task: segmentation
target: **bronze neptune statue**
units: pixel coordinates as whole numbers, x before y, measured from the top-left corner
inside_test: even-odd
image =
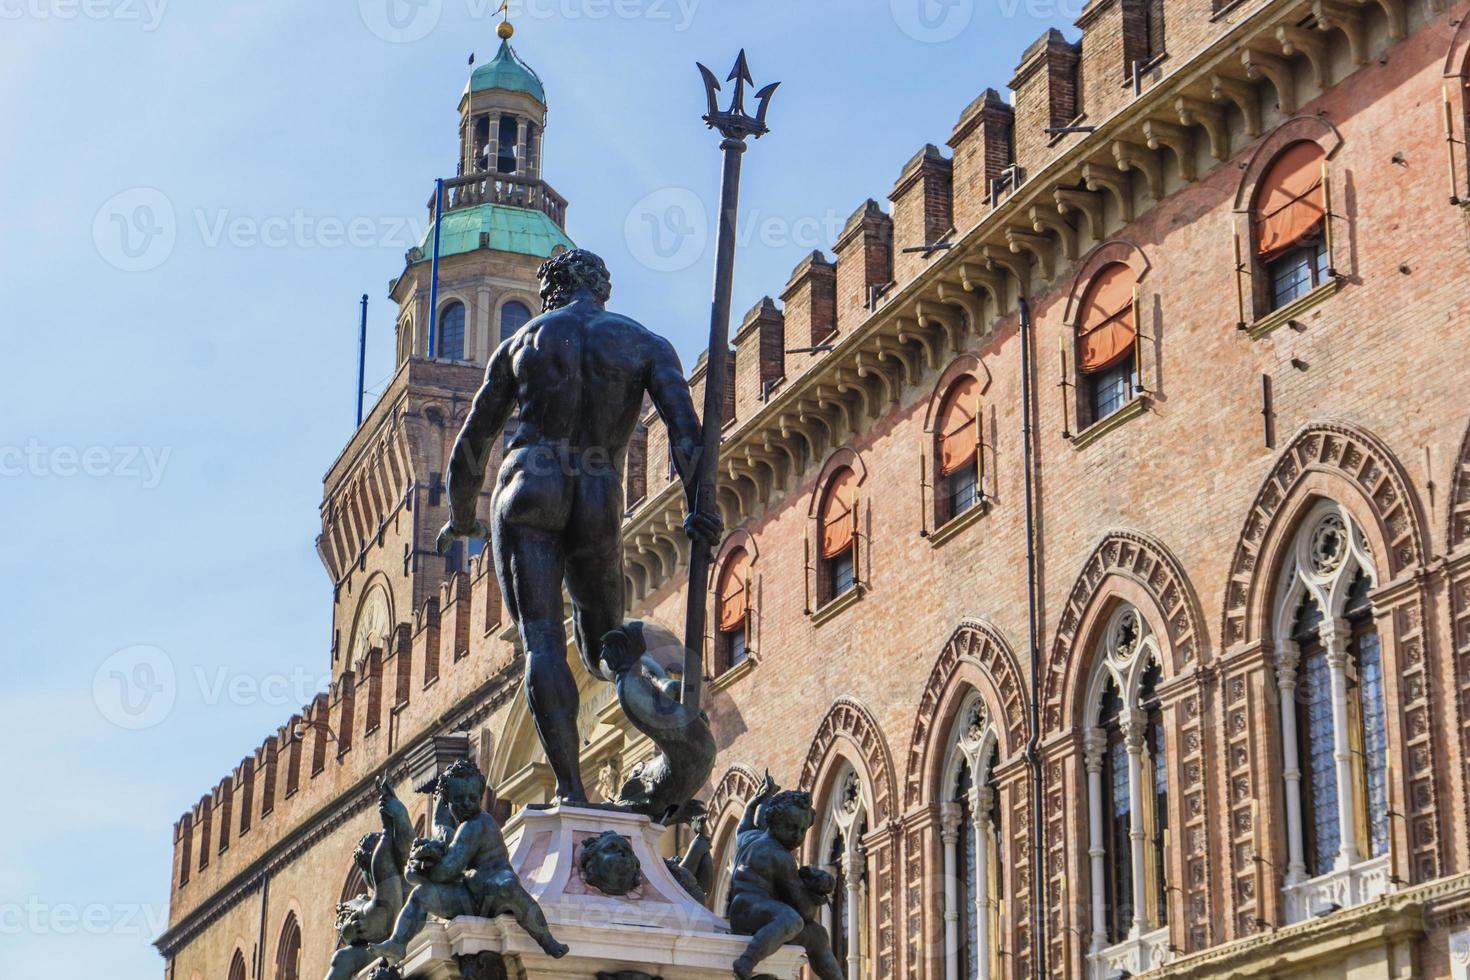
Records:
[[[602,637],[624,625],[625,604],[621,530],[627,448],[647,394],[668,427],[674,460],[691,506],[685,532],[700,542],[717,543],[723,528],[717,513],[696,508],[701,431],[681,365],[672,345],[631,319],[606,310],[611,280],[602,259],[580,248],[549,259],[540,269],[544,312],[500,344],[490,358],[485,378],[454,448],[448,474],[449,520],[437,539],[442,553],[458,538],[489,537],[505,605],[519,631],[527,658],[525,689],[531,715],[554,776],[557,800],[576,804],[587,799],[579,767],[578,688],[566,661],[562,585],[571,599],[574,636],[585,667],[594,678],[612,680],[600,662]],[[486,478],[491,451],[513,413],[516,419],[493,489],[489,527],[476,518],[476,505]],[[698,787],[708,777],[707,769],[691,781]]]

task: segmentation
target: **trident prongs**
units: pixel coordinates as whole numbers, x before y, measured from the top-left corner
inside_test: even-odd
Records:
[[[726,80],[736,82],[729,110],[720,111],[716,95],[722,88],[714,74],[702,64],[697,64],[705,85],[709,112],[702,117],[709,127],[717,130],[728,139],[743,140],[748,137],[758,138],[768,132],[765,120],[771,96],[780,83],[772,83],[758,90],[755,95],[758,105],[756,116],[752,117],[746,113],[744,104],[745,87],[754,85],[748,66],[745,53],[742,48],[732,70]]]

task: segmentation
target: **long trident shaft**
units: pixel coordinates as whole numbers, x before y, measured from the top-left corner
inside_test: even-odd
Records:
[[[730,109],[719,111],[716,94],[720,87],[712,73],[702,65],[698,66],[705,82],[709,111],[703,118],[710,127],[721,131],[723,159],[717,245],[699,457],[693,513],[715,511],[719,453],[728,379],[730,313],[736,243],[740,173],[746,137],[764,135],[766,109],[777,84],[768,85],[755,95],[760,104],[755,118],[744,111],[744,85],[752,84],[743,49],[728,79],[736,82]],[[702,701],[704,639],[712,545],[696,538],[691,545],[681,703],[687,708],[698,711]]]

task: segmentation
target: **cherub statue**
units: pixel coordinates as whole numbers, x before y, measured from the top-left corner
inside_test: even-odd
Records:
[[[747,806],[737,833],[729,912],[733,932],[752,937],[744,953],[734,963],[734,975],[742,980],[752,980],[756,966],[789,942],[802,946],[808,954],[808,964],[819,980],[843,980],[843,971],[833,954],[828,933],[817,919],[823,905],[829,903],[835,883],[831,875],[817,868],[798,867],[794,854],[816,817],[809,792],[780,791],[768,773],[761,788]]]
[[[699,810],[694,795],[709,777],[717,749],[708,719],[702,710],[692,710],[680,702],[680,682],[663,676],[660,668],[646,655],[647,645],[642,622],[633,621],[602,635],[600,660],[603,670],[615,680],[617,697],[628,720],[658,747],[660,753],[634,767],[615,804],[665,824],[681,823]]]
[[[379,797],[378,808],[383,830],[364,835],[352,858],[369,886],[369,893],[338,904],[336,921],[340,947],[333,955],[326,980],[350,980],[376,958],[369,945],[387,938],[403,905],[407,886],[404,875],[414,835],[407,810],[384,777],[377,781]]]
[[[547,954],[560,959],[569,949],[554,938],[536,901],[526,892],[509,862],[509,853],[498,824],[481,806],[486,781],[476,766],[466,758],[453,763],[437,781],[435,814],[436,838],[415,840],[407,867],[407,879],[414,886],[389,938],[370,947],[374,955],[396,964],[405,958],[408,942],[422,930],[430,914],[445,920],[467,915],[489,917],[510,913]]]

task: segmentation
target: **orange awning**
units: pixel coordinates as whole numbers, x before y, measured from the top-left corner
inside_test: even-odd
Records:
[[[842,468],[831,479],[821,510],[821,554],[823,558],[830,559],[843,553],[851,546],[855,530],[853,510],[856,496],[857,475],[849,468]]]
[[[1134,319],[1134,293],[1137,280],[1131,268],[1123,263],[1113,263],[1106,266],[1095,276],[1081,302],[1077,320],[1081,370],[1089,374],[1114,366],[1132,353],[1136,335]]]
[[[732,552],[725,562],[718,585],[718,629],[723,632],[731,632],[744,626],[747,607],[747,588],[750,562],[748,553],[741,547]]]
[[[1252,215],[1258,257],[1264,260],[1277,256],[1320,228],[1325,212],[1323,177],[1324,152],[1316,142],[1304,141],[1292,145],[1279,155],[1262,177]]]
[[[939,444],[938,454],[940,473],[948,475],[974,463],[979,442],[976,418],[978,411],[978,380],[967,374],[952,386],[942,407],[936,429]]]

